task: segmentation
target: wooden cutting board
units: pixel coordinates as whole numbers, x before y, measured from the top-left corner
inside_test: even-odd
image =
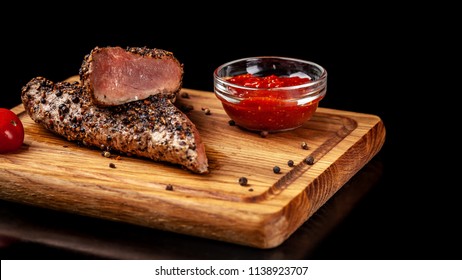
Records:
[[[270,134],[264,138],[258,134],[242,130],[228,124],[228,118],[213,92],[183,89],[190,97],[177,99],[178,106],[192,105],[194,109],[186,113],[196,125],[204,140],[210,167],[210,174],[204,175],[194,174],[177,166],[138,158],[114,155],[110,158],[103,157],[100,150],[82,147],[53,134],[33,122],[20,104],[12,109],[21,119],[25,128],[25,140],[21,149],[14,153],[0,155],[0,199],[110,220],[123,222],[259,248],[272,248],[281,244],[308,219],[380,150],[385,140],[385,127],[380,117],[374,115],[323,108],[319,108],[312,119],[303,126],[293,131]],[[311,154],[316,162],[309,166],[302,160]],[[237,178],[245,176],[248,180],[248,186],[240,186]],[[277,165],[281,168],[281,173],[275,174],[272,168]],[[307,142],[309,150],[302,149],[301,142]],[[295,162],[294,168],[287,165],[288,159]],[[210,108],[211,114],[206,116],[203,109]],[[173,189],[169,190],[166,185],[172,185]],[[108,167],[112,162],[116,168]]]

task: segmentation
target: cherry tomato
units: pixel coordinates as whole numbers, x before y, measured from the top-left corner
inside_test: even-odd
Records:
[[[4,108],[0,108],[0,153],[5,153],[12,152],[18,150],[22,146],[24,139],[24,129],[23,125],[21,121],[15,113],[8,109]]]

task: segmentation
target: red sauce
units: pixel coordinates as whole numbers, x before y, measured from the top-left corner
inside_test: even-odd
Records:
[[[275,75],[271,75],[262,77],[257,77],[250,74],[242,74],[229,78],[228,81],[238,85],[255,88],[273,88],[293,86],[300,85],[308,82],[312,79],[306,78],[301,78],[296,76],[290,77],[280,77]]]
[[[273,75],[262,77],[256,77],[250,74],[244,74],[229,78],[228,81],[238,85],[254,88],[260,88],[263,90],[248,91],[235,88],[238,97],[246,97],[238,104],[229,103],[223,100],[223,108],[232,119],[240,126],[251,130],[264,131],[277,131],[293,129],[300,126],[311,117],[317,108],[319,99],[302,105],[297,104],[297,98],[307,89],[293,90],[271,90],[276,88],[299,85],[309,82],[310,78],[290,77],[280,77]]]

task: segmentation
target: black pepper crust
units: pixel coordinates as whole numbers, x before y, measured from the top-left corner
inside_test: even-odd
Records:
[[[172,52],[160,49],[154,48],[148,48],[146,46],[142,47],[126,47],[126,50],[132,53],[147,57],[158,58],[158,59],[166,57],[169,57],[173,59],[176,59],[173,54]]]
[[[108,150],[149,158],[156,161],[163,161],[181,165],[190,170],[197,173],[208,173],[208,165],[203,144],[194,124],[177,108],[173,105],[169,99],[159,95],[153,95],[146,99],[110,107],[99,107],[93,104],[89,95],[82,87],[79,82],[61,82],[55,83],[43,77],[35,77],[22,88],[21,97],[25,108],[31,118],[37,123],[70,141],[77,141],[86,146],[104,147]]]

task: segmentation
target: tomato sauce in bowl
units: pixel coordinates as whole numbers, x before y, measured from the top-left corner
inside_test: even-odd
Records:
[[[220,67],[214,72],[216,97],[221,101],[226,114],[239,126],[249,130],[274,132],[291,130],[299,127],[311,118],[318,106],[319,101],[325,96],[327,73],[321,66],[313,63],[289,58],[273,57],[261,57],[257,58],[249,58],[228,63]],[[239,65],[250,71],[243,71]],[[248,73],[258,68],[258,72]],[[229,76],[233,71],[238,73]]]

